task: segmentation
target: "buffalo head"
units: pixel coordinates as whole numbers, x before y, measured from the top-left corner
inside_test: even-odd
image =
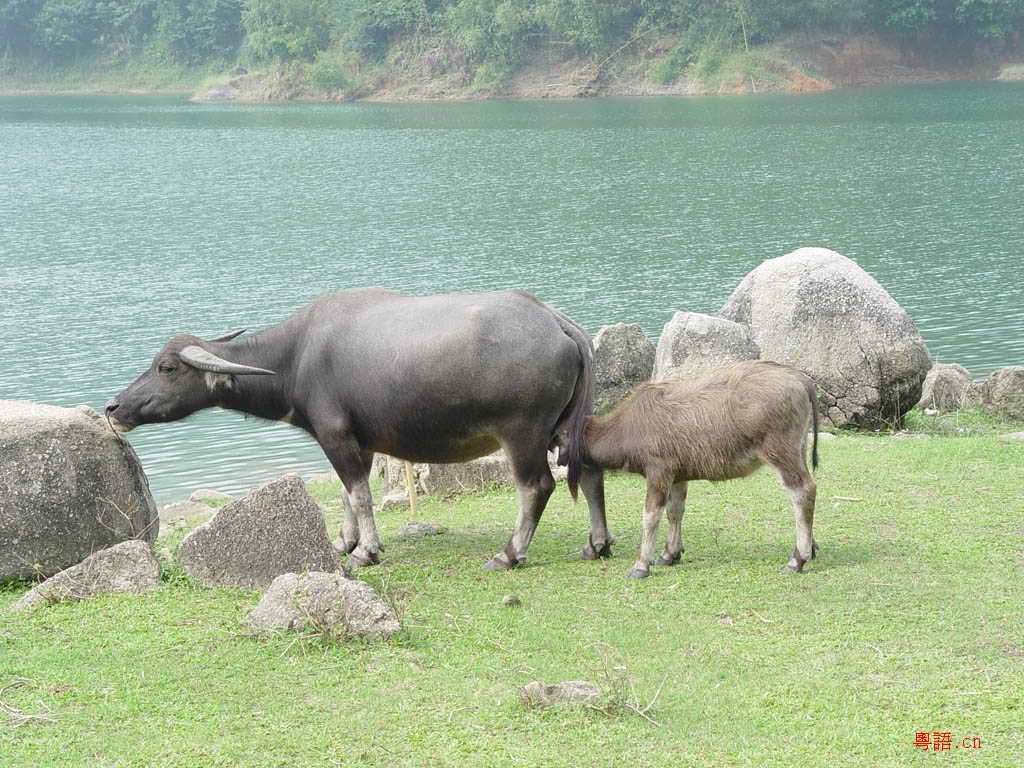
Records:
[[[219,389],[232,387],[236,375],[274,375],[273,371],[261,368],[234,363],[220,357],[209,350],[209,345],[231,340],[244,331],[238,331],[208,342],[194,336],[183,334],[173,337],[155,357],[151,366],[131,384],[106,404],[105,411],[111,426],[119,432],[127,432],[142,424],[175,421],[202,409],[216,405],[220,402]]]

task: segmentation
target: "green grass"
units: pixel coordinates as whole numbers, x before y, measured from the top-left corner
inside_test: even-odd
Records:
[[[63,66],[28,65],[0,59],[0,92],[83,93],[191,93],[206,80],[213,81],[231,65],[221,62],[215,62],[198,67],[189,67],[161,60],[157,57],[140,55],[130,60],[105,61],[100,59],[87,59]]]
[[[402,605],[406,630],[388,644],[325,644],[313,639],[248,637],[239,622],[259,598],[255,593],[197,588],[173,572],[154,595],[113,597],[0,617],[0,687],[22,681],[0,696],[3,704],[55,720],[0,724],[0,766],[26,766],[552,766],[934,766],[942,757],[913,748],[916,732],[951,731],[954,746],[966,737],[982,739],[982,750],[945,755],[957,764],[1006,767],[1024,764],[1024,513],[1021,483],[1024,443],[1001,443],[994,434],[933,435],[928,441],[844,433],[822,444],[816,536],[822,551],[803,576],[778,574],[793,545],[792,513],[774,477],[768,472],[722,485],[694,484],[690,494],[683,563],[639,582],[624,579],[639,541],[642,486],[634,477],[609,478],[609,519],[618,541],[615,558],[602,564],[574,559],[586,533],[586,512],[559,486],[531,549],[528,567],[509,573],[484,572],[479,565],[504,544],[515,516],[510,490],[420,504],[419,517],[449,526],[445,536],[403,540],[394,537],[407,512],[380,514],[387,561],[359,574]],[[515,688],[531,680],[602,679],[602,658],[609,655],[627,667],[642,700],[665,684],[649,722],[627,713],[525,710]],[[312,492],[327,505],[332,534],[337,524],[336,488],[321,483]],[[18,598],[24,585],[0,592],[0,609]],[[522,598],[518,609],[500,604],[509,592]]]

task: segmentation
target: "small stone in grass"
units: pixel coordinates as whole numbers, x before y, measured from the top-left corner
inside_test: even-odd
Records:
[[[448,530],[443,526],[425,522],[410,522],[403,526],[399,532],[399,537],[409,537],[439,535],[444,533]]]
[[[518,607],[522,605],[522,601],[518,596],[509,594],[505,596],[502,600],[502,604],[506,606],[513,607]]]
[[[586,707],[596,705],[601,699],[601,691],[599,687],[592,683],[584,681],[570,681],[552,685],[548,685],[539,681],[534,681],[524,686],[519,689],[520,699],[525,706],[531,708],[542,708],[556,706],[567,706]]]

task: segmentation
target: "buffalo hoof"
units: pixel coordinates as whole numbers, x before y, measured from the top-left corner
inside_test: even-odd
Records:
[[[522,560],[518,560],[510,561],[503,551],[500,555],[496,555],[483,563],[484,570],[510,570],[523,562]]]
[[[611,546],[614,540],[610,540],[597,547],[594,543],[592,539],[588,539],[588,543],[581,551],[580,558],[584,560],[589,560],[606,559],[612,557]]]
[[[356,549],[349,554],[348,561],[348,565],[352,567],[368,567],[380,563],[379,553],[373,552],[360,551]]]
[[[788,574],[793,573],[803,573],[803,563],[796,565],[788,563],[780,569],[780,573]]]
[[[641,579],[646,578],[650,575],[649,570],[646,570],[637,568],[633,568],[628,572],[627,578],[632,579]]]
[[[339,555],[347,555],[351,553],[356,549],[358,542],[354,542],[348,545],[343,538],[339,536],[333,543],[333,547]]]
[[[673,555],[663,554],[657,559],[656,564],[662,566],[672,566],[679,563],[683,552],[681,551]]]

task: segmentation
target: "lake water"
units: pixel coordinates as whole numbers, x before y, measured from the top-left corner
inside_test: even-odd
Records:
[[[143,370],[168,337],[179,331],[211,336],[242,326],[258,329],[273,324],[317,294],[375,284],[413,293],[524,287],[564,310],[591,330],[613,321],[639,321],[654,338],[675,309],[715,312],[745,273],[762,261],[805,245],[828,246],[858,261],[913,315],[937,360],[961,362],[978,377],[1001,365],[1024,363],[1024,84],[960,84],[800,96],[411,105],[192,105],[176,97],[0,97],[0,397],[98,407]],[[315,444],[293,428],[211,410],[182,423],[144,427],[131,434],[159,501],[175,500],[201,485],[235,492],[288,471],[310,472],[328,467]]]

